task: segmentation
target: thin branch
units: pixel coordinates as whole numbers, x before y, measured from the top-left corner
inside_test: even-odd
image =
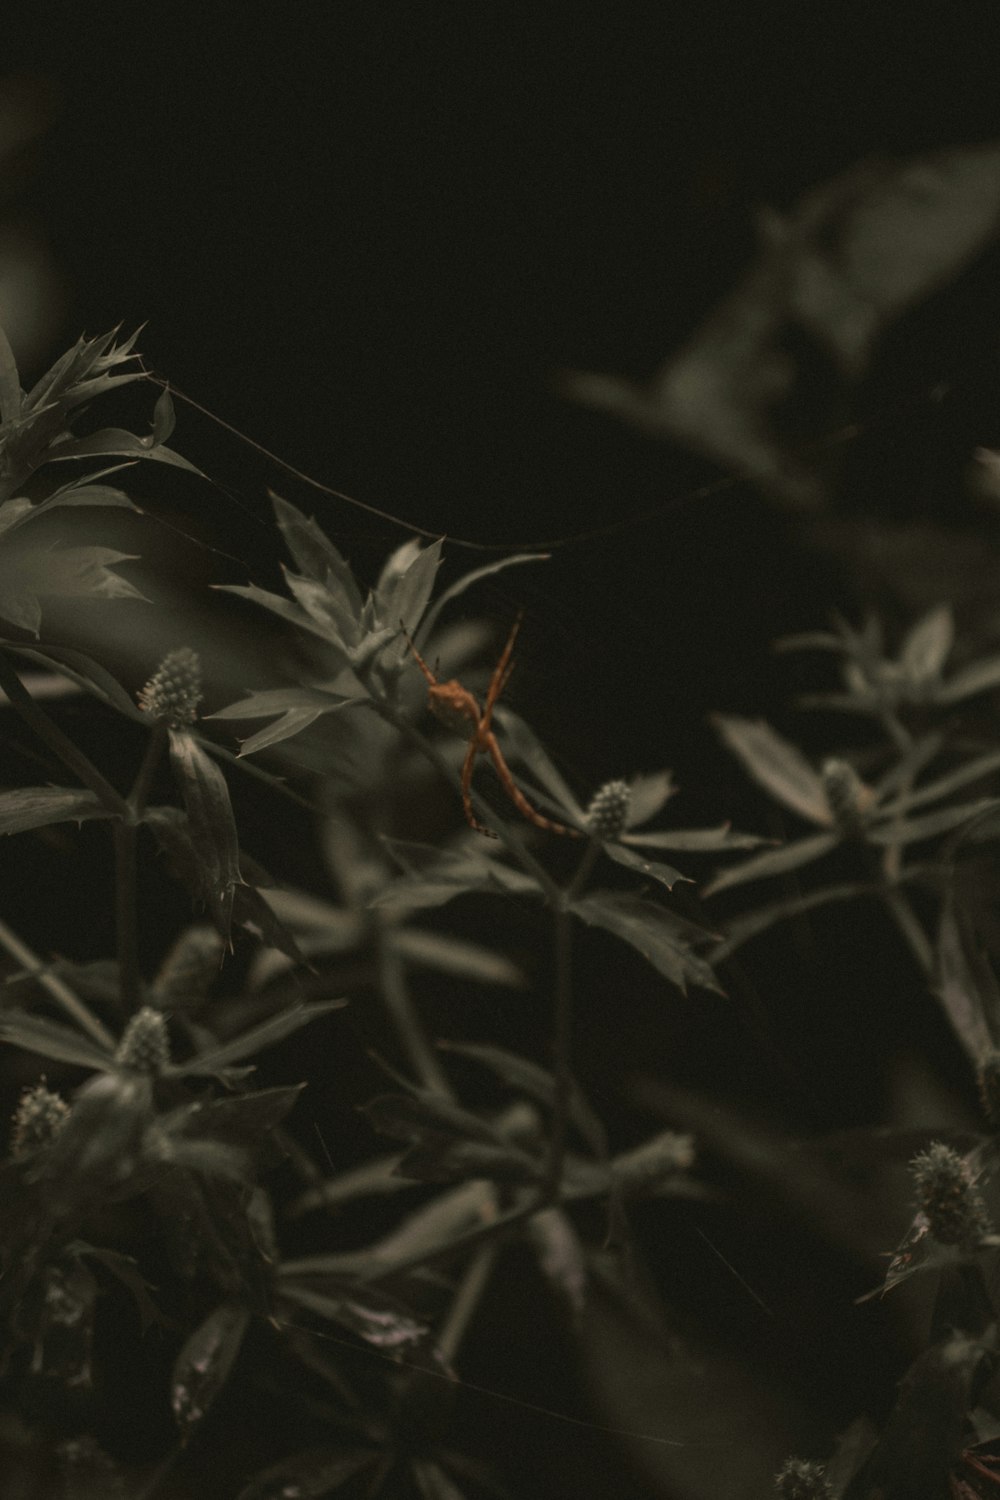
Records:
[[[933,949],[910,904],[897,888],[886,888],[881,893],[882,900],[908,945],[922,971],[928,975],[933,972],[935,964]]]
[[[561,901],[554,913],[554,954],[555,958],[553,1064],[554,1086],[552,1119],[548,1158],[540,1194],[541,1201],[549,1205],[558,1199],[566,1150],[569,1111],[572,1091],[571,1056],[573,1005],[571,963],[572,959],[572,920],[567,904]]]
[[[80,998],[56,975],[41,960],[4,922],[0,919],[0,943],[38,982],[49,994],[66,1014],[104,1048],[112,1052],[117,1044],[114,1038]]]
[[[141,978],[139,966],[136,849],[138,829],[130,820],[116,822],[113,829],[115,858],[115,916],[120,1000],[127,1015],[138,1009],[141,993]]]
[[[438,1351],[445,1365],[450,1365],[457,1354],[465,1333],[492,1275],[499,1251],[497,1242],[485,1242],[477,1251],[466,1271],[436,1341]]]
[[[398,1037],[408,1056],[415,1075],[423,1086],[446,1097],[453,1098],[453,1093],[436,1054],[428,1039],[408,989],[403,961],[393,942],[391,932],[379,931],[376,938],[376,959],[379,990]]]
[[[128,802],[105,778],[99,770],[35,701],[24,687],[17,673],[4,653],[0,651],[0,683],[15,710],[62,762],[94,793],[109,812],[123,818],[129,818]]]

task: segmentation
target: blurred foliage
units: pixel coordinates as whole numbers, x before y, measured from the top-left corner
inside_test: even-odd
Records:
[[[291,560],[269,584],[226,582],[205,608],[237,611],[256,647],[259,681],[187,640],[185,619],[163,611],[149,639],[171,638],[136,693],[109,652],[68,643],[49,621],[60,599],[106,612],[141,606],[126,552],[77,537],[68,512],[125,513],[138,537],[155,502],[129,494],[141,458],[200,483],[200,471],[172,448],[173,404],[163,390],[145,436],[92,416],[144,378],[133,338],[81,338],[29,391],[0,338],[0,675],[12,737],[32,737],[31,771],[0,791],[0,830],[10,850],[82,861],[115,935],[98,958],[74,955],[65,912],[42,899],[41,943],[1,921],[0,1077],[11,1103],[0,1236],[0,1450],[17,1497],[383,1496],[596,1495],[608,1462],[620,1495],[746,1500],[771,1493],[853,1500],[967,1500],[996,1490],[1000,1400],[996,1378],[1000,1034],[998,645],[987,614],[949,596],[823,619],[777,645],[776,667],[798,671],[798,729],[720,707],[713,724],[731,761],[739,822],[674,818],[671,771],[636,771],[625,748],[612,778],[589,788],[504,700],[515,634],[491,662],[487,627],[461,617],[482,581],[541,556],[517,553],[455,577],[442,540],[395,547],[368,582],[311,516],[273,494],[274,538]],[[816,341],[845,385],[859,378],[884,332],[984,247],[996,223],[997,151],[986,147],[897,166],[868,165],[817,191],[769,234],[760,266],[650,393],[578,389],[695,440],[797,504],[817,504],[823,487],[780,437],[780,410],[801,376],[785,347],[790,327]],[[770,1048],[799,1055],[814,1096],[798,1114],[779,1091],[764,1112],[728,1090],[721,1066],[693,1087],[677,1059],[645,1038],[759,1021],[762,996],[774,996]],[[826,1099],[828,1027],[840,1020],[857,1061],[886,1075],[882,1119],[857,1119],[852,1098]],[[893,1074],[876,1029],[900,995],[920,1019]],[[861,1011],[836,997],[850,962],[873,977]],[[274,876],[250,850],[272,828],[285,865]],[[502,1428],[504,1407],[536,1433],[526,1457]],[[83,701],[101,729],[63,712]]]

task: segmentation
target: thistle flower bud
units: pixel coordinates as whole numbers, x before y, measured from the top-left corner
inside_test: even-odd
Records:
[[[41,1084],[23,1091],[13,1118],[12,1152],[15,1158],[21,1158],[50,1143],[57,1136],[69,1114],[69,1105],[58,1095]]]
[[[1000,1052],[994,1049],[981,1062],[978,1073],[978,1084],[983,1111],[988,1121],[994,1130],[1000,1131]]]
[[[861,828],[874,800],[874,794],[871,788],[864,783],[850,764],[842,759],[828,758],[821,767],[821,777],[825,796],[831,813],[838,827],[845,833],[856,834]]]
[[[775,1478],[775,1493],[782,1500],[832,1500],[833,1490],[826,1476],[825,1466],[819,1463],[790,1457]]]
[[[178,937],[162,961],[154,983],[155,993],[162,1004],[181,1004],[204,997],[219,969],[225,947],[225,941],[214,928],[201,924],[188,927]]]
[[[617,779],[605,783],[593,796],[586,812],[586,823],[593,838],[606,841],[618,838],[625,828],[631,799],[631,790],[627,782]]]
[[[161,1012],[147,1006],[138,1011],[129,1021],[115,1054],[115,1060],[122,1067],[136,1073],[159,1074],[170,1061],[169,1042],[165,1018]]]
[[[200,657],[194,650],[184,647],[168,653],[138,695],[139,706],[146,712],[176,728],[192,724],[197,717],[197,707],[202,697],[202,679]]]
[[[929,1221],[931,1232],[940,1243],[966,1247],[976,1245],[991,1229],[984,1203],[975,1188],[975,1178],[967,1160],[957,1150],[937,1140],[910,1161],[910,1171],[914,1179],[919,1206]]]

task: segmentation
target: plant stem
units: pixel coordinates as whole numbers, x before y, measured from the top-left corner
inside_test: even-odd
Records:
[[[127,1015],[133,1013],[138,1007],[141,993],[141,982],[138,953],[137,873],[136,860],[137,826],[131,821],[118,821],[114,826],[116,931],[120,1002]]]
[[[480,1246],[467,1268],[436,1341],[437,1349],[445,1366],[451,1365],[458,1351],[470,1321],[489,1282],[498,1254],[498,1245],[494,1242],[488,1242]]]
[[[16,671],[4,653],[0,651],[0,685],[6,693],[13,707],[38,736],[79,779],[96,795],[108,812],[123,818],[128,818],[129,808],[125,798],[107,781],[99,770],[35,701],[24,687]]]
[[[145,808],[153,775],[167,740],[167,723],[159,719],[153,726],[149,736],[140,766],[128,798],[134,820],[139,821]]]
[[[422,1248],[405,1255],[397,1255],[363,1274],[364,1284],[376,1284],[388,1278],[403,1274],[435,1264],[439,1261],[450,1259],[466,1248],[499,1239],[509,1229],[519,1226],[538,1211],[539,1205],[536,1195],[532,1194],[530,1199],[499,1218],[475,1225],[455,1235],[443,1243],[430,1249]]]
[[[4,922],[0,919],[0,944],[34,977],[69,1017],[103,1047],[113,1052],[116,1041],[86,1005],[60,978],[49,970],[38,957]]]
[[[141,975],[139,963],[139,927],[137,897],[137,844],[139,828],[154,773],[167,739],[167,724],[159,720],[152,727],[138,772],[127,800],[128,816],[116,824],[114,830],[116,935],[120,982],[120,999],[126,1014],[132,1013],[138,1008],[141,997]]]
[[[593,868],[601,851],[601,845],[599,841],[592,838],[588,843],[575,873],[565,891],[565,901],[570,904],[581,891]]]
[[[935,960],[931,945],[910,904],[898,889],[891,887],[882,890],[881,895],[885,905],[911,950],[922,971],[927,975],[933,972]]]
[[[427,1037],[408,990],[403,962],[393,943],[391,934],[383,929],[376,933],[377,972],[380,992],[399,1039],[408,1056],[415,1075],[424,1087],[450,1098],[453,1094],[437,1056]]]
[[[572,1019],[573,1015],[571,970],[572,950],[572,922],[567,901],[562,899],[554,912],[554,955],[555,959],[553,1061],[554,1086],[553,1109],[548,1159],[540,1193],[542,1203],[551,1204],[558,1198],[565,1155],[569,1109],[572,1087],[571,1061]]]

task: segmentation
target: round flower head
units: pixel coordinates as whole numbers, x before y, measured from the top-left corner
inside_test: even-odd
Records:
[[[198,705],[202,697],[202,679],[200,658],[194,650],[184,647],[170,652],[161,662],[157,669],[138,695],[139,706],[146,712],[176,728],[192,724],[196,719]]]
[[[825,1466],[819,1463],[795,1458],[790,1458],[775,1477],[775,1493],[782,1500],[832,1500],[833,1491],[825,1473]]]
[[[617,779],[608,782],[598,789],[587,808],[586,817],[587,827],[594,838],[606,841],[618,838],[625,829],[631,800],[631,790],[627,782]]]
[[[169,1042],[165,1019],[162,1013],[148,1006],[138,1011],[130,1020],[118,1046],[115,1059],[120,1066],[133,1072],[157,1075],[170,1062]]]
[[[940,1243],[967,1246],[976,1245],[991,1229],[984,1203],[975,1188],[975,1178],[967,1161],[958,1151],[938,1140],[913,1158],[909,1169],[914,1179],[919,1206],[929,1222],[931,1232]]]
[[[57,1136],[70,1112],[68,1104],[57,1094],[47,1089],[42,1083],[23,1092],[13,1118],[12,1152],[15,1157],[22,1157],[50,1143]]]

